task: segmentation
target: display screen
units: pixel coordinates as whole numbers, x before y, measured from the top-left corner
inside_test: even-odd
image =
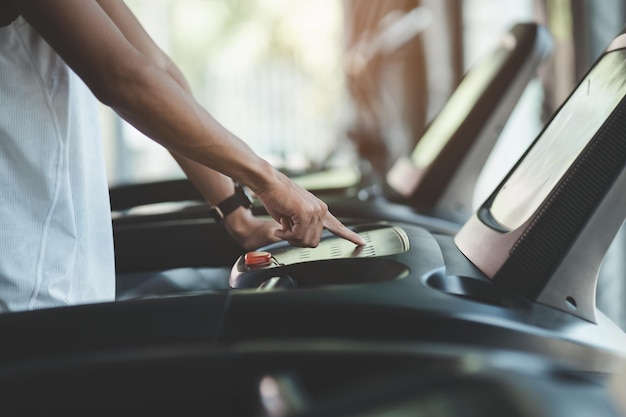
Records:
[[[596,64],[574,91],[571,96],[546,127],[537,141],[497,193],[489,209],[494,220],[506,229],[513,230],[524,224],[539,207],[564,174],[626,94],[626,50],[618,50],[607,54]]]
[[[441,152],[446,144],[468,115],[489,84],[498,73],[516,45],[516,38],[510,34],[504,38],[502,43],[498,49],[486,59],[469,71],[437,117],[435,119],[418,143],[412,155],[412,160],[416,167],[421,169],[429,166]]]
[[[377,257],[402,253],[408,251],[409,247],[409,240],[405,232],[398,227],[387,226],[357,232],[367,244],[364,246],[356,246],[347,240],[332,236],[327,239],[322,239],[316,248],[285,247],[271,251],[275,259],[281,264],[288,265],[303,262],[309,262],[332,259],[347,258]]]

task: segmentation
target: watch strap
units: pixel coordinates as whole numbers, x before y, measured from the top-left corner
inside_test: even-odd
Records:
[[[217,222],[220,222],[230,214],[240,207],[250,208],[252,206],[252,202],[241,185],[236,185],[235,189],[235,193],[218,204],[211,207],[211,214]]]

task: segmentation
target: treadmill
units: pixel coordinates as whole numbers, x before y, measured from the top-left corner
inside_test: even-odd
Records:
[[[312,190],[328,204],[331,212],[348,224],[372,220],[404,221],[426,227],[430,230],[454,234],[471,214],[473,193],[480,172],[502,129],[528,83],[535,76],[537,67],[550,54],[552,47],[551,37],[545,28],[534,23],[520,23],[513,26],[494,51],[471,68],[439,114],[432,122],[410,157],[400,159],[390,171],[382,194],[356,187]],[[187,180],[175,180],[165,182],[120,186],[110,189],[116,250],[116,263],[119,274],[181,267],[229,267],[243,250],[228,236],[222,225],[214,223],[209,213],[210,208]],[[264,207],[256,206],[253,210],[260,215],[265,214]]]
[[[328,234],[317,248],[293,248],[281,242],[244,255],[233,266],[230,278],[232,291],[86,305],[0,315],[0,381],[4,410],[79,410],[97,402],[106,411],[182,410],[188,412],[225,409],[222,415],[334,415],[349,416],[388,410],[424,410],[422,400],[432,404],[454,404],[469,415],[560,416],[586,415],[619,416],[611,385],[616,377],[622,394],[626,356],[626,334],[594,307],[594,290],[602,256],[626,216],[626,31],[614,40],[551,119],[522,158],[455,236],[430,231],[415,224],[383,221],[352,226],[369,243],[361,248]],[[77,394],[71,404],[66,401],[68,391]],[[40,400],[24,402],[19,395]]]
[[[606,50],[543,129],[531,146],[487,200],[480,206],[454,237],[408,223],[382,221],[352,226],[368,244],[362,248],[328,233],[317,248],[295,248],[281,242],[241,256],[233,267],[229,281],[233,291],[229,308],[231,312],[221,335],[232,341],[253,337],[342,337],[413,340],[427,338],[500,349],[532,351],[559,361],[574,363],[590,372],[609,372],[626,358],[626,334],[595,307],[597,277],[603,257],[626,216],[626,34],[621,34]]]

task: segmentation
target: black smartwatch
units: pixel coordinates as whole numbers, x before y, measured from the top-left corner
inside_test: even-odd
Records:
[[[235,193],[218,204],[211,207],[210,212],[217,223],[221,222],[231,213],[240,207],[250,208],[252,205],[252,201],[245,191],[243,186],[239,184],[235,184]]]

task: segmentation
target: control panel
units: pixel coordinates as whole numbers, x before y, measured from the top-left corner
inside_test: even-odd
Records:
[[[363,246],[358,246],[347,240],[326,233],[316,248],[293,247],[283,242],[268,246],[258,251],[247,253],[239,258],[231,271],[230,284],[232,288],[252,288],[299,287],[308,280],[302,277],[311,275],[311,269],[318,270],[315,266],[326,261],[336,261],[333,266],[340,269],[349,265],[352,269],[350,276],[360,269],[358,265],[365,265],[369,268],[378,265],[391,266],[385,273],[377,272],[379,268],[370,271],[370,276],[374,271],[376,279],[385,280],[397,278],[407,269],[396,262],[394,267],[382,258],[407,252],[410,247],[408,235],[401,227],[383,224],[361,225],[354,229],[367,244]],[[333,276],[345,283],[350,282],[346,275],[334,272]],[[319,276],[315,281],[328,284],[328,277]],[[362,258],[370,259],[355,263],[354,261]]]

